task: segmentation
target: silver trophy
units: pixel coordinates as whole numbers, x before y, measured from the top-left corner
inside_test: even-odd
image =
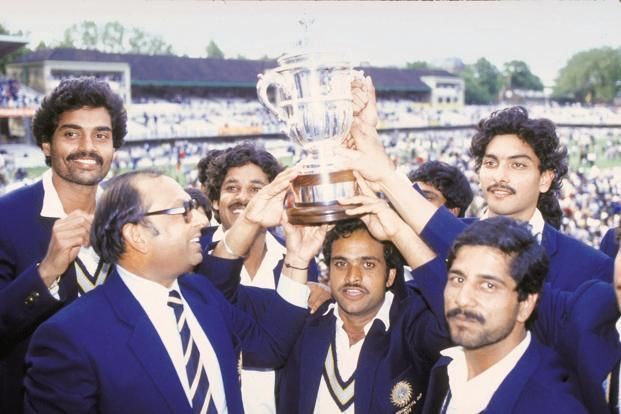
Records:
[[[339,167],[333,149],[342,145],[350,129],[353,118],[351,83],[354,78],[362,78],[362,73],[354,70],[349,62],[341,61],[316,54],[285,55],[278,59],[279,66],[259,75],[257,86],[258,98],[263,105],[278,118],[286,134],[302,146],[305,156],[302,161],[302,172],[292,183],[293,201],[287,210],[289,221],[294,224],[317,224],[334,222],[348,217],[336,200],[355,195],[357,189],[353,172]]]

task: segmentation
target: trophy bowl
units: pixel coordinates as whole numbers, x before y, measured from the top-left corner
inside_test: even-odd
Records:
[[[350,63],[328,58],[324,55],[312,54],[285,55],[278,59],[278,66],[259,75],[257,90],[259,101],[273,114],[278,118],[285,133],[303,148],[302,173],[292,183],[293,200],[289,202],[287,210],[289,221],[294,224],[318,224],[335,222],[350,217],[345,214],[345,210],[336,200],[354,195],[358,192],[353,173],[340,167],[334,153],[334,149],[342,145],[350,129],[353,118],[351,83],[354,78],[362,77],[361,72],[353,70]]]

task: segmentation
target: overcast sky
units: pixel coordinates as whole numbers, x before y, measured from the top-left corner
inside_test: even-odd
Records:
[[[176,53],[198,57],[205,56],[205,46],[213,39],[229,58],[240,54],[248,58],[259,58],[265,55],[275,57],[292,48],[303,32],[299,20],[314,20],[312,38],[326,50],[346,54],[355,62],[366,62],[378,66],[401,66],[415,60],[434,61],[457,56],[467,63],[471,63],[484,56],[500,68],[503,63],[515,59],[525,61],[546,85],[551,85],[560,70],[575,52],[604,46],[621,47],[621,2],[617,0],[594,2],[573,1],[487,2],[294,2],[127,0],[70,1],[0,0],[0,23],[11,31],[22,30],[28,32],[33,48],[42,40],[49,44],[62,39],[65,28],[85,20],[100,22],[119,21],[125,25],[138,27],[150,33],[159,34],[174,47]]]

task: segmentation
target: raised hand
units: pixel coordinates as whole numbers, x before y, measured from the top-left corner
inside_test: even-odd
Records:
[[[308,226],[289,224],[286,213],[282,213],[281,224],[285,233],[286,249],[286,263],[302,268],[308,266],[308,264],[319,252],[323,244],[326,234],[334,225]]]
[[[408,226],[388,204],[385,200],[381,199],[374,193],[365,180],[355,173],[357,175],[359,188],[362,194],[338,201],[342,205],[347,205],[355,206],[346,210],[346,214],[354,216],[360,215],[360,219],[364,222],[371,234],[378,240],[393,240],[399,232]]]
[[[252,223],[261,225],[263,227],[272,227],[279,224],[284,207],[284,202],[290,182],[298,176],[300,168],[297,165],[286,169],[276,176],[274,180],[266,186],[261,189],[248,203],[241,216],[242,217]]]
[[[41,262],[39,266],[39,273],[45,284],[49,287],[54,281],[58,277],[64,273],[77,256],[81,247],[89,245],[90,239],[90,232],[93,216],[77,209],[64,218],[57,220],[53,225],[51,238],[46,255]]]

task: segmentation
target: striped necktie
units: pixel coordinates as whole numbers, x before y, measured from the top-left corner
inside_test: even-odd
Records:
[[[169,296],[167,304],[173,309],[177,323],[177,327],[181,338],[182,348],[190,390],[190,395],[192,402],[192,406],[194,414],[217,413],[212,397],[207,374],[197,346],[192,337],[189,328],[183,303],[179,294],[176,290],[169,291]]]

